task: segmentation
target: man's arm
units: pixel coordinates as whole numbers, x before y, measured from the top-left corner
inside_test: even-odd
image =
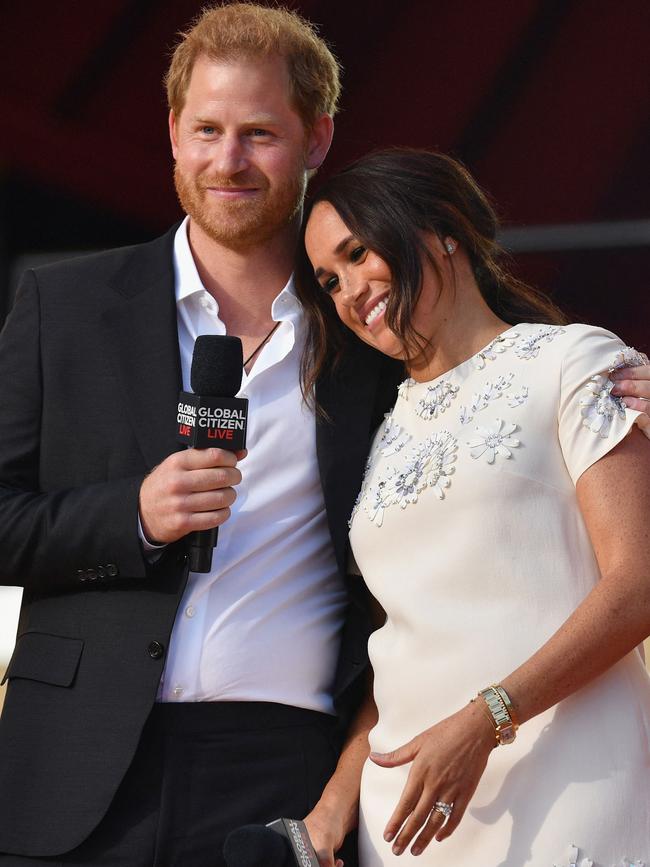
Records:
[[[0,337],[0,584],[18,585],[50,592],[85,589],[124,578],[144,578],[151,567],[144,556],[138,532],[138,513],[141,489],[155,493],[143,525],[147,533],[147,520],[154,526],[153,537],[165,542],[173,541],[188,532],[183,527],[202,524],[206,516],[192,517],[188,512],[205,509],[205,477],[193,473],[196,464],[211,464],[217,476],[211,502],[221,512],[214,523],[222,523],[235,496],[231,486],[241,478],[230,453],[212,450],[192,460],[188,451],[168,456],[146,479],[144,474],[45,491],[41,487],[42,442],[47,433],[43,428],[44,382],[55,388],[57,377],[74,377],[82,371],[46,369],[41,350],[40,300],[36,276],[28,272],[21,286],[12,312]],[[64,467],[69,462],[71,479],[89,457],[71,452],[62,442],[60,459]],[[158,538],[160,510],[175,528],[175,532],[161,530]],[[61,411],[75,415],[72,407],[62,406]],[[169,504],[173,497],[177,515]],[[198,492],[198,499],[191,500],[192,493]],[[77,415],[88,409],[82,406]]]

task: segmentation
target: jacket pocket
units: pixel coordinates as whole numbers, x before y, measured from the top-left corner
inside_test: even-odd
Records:
[[[68,687],[72,685],[78,668],[84,644],[83,640],[39,632],[27,632],[18,636],[15,648],[3,679],[2,683],[9,679],[21,678],[64,687]]]

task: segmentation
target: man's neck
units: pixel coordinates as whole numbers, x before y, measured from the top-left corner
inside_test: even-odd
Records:
[[[219,316],[226,326],[227,332],[241,337],[253,339],[265,333],[271,324],[271,307],[274,300],[287,283],[293,269],[296,239],[296,230],[293,226],[285,232],[255,246],[242,251],[230,249],[218,244],[204,233],[191,219],[188,234],[191,249],[202,283],[219,304]]]

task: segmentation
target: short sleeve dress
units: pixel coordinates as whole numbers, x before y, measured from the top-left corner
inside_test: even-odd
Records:
[[[352,550],[365,581],[387,613],[387,622],[369,640],[379,718],[370,738],[373,751],[391,751],[461,707],[484,686],[500,681],[527,659],[559,628],[599,580],[599,570],[577,502],[575,484],[584,471],[626,437],[638,415],[610,393],[609,369],[642,363],[645,359],[608,331],[583,325],[559,326],[520,324],[504,332],[479,353],[432,382],[401,384],[395,406],[377,433],[351,523]],[[386,770],[367,761],[362,782],[360,849],[362,867],[417,864],[423,867],[605,867],[650,864],[650,680],[637,649],[589,685],[521,727],[515,743],[496,749],[458,830],[442,843],[433,842],[421,856],[394,856],[382,833],[405,784],[409,766]]]

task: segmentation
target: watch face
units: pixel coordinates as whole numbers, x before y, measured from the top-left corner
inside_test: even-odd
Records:
[[[506,724],[508,725],[499,726],[497,730],[497,734],[500,745],[506,745],[512,743],[516,737],[516,731],[513,724]]]

